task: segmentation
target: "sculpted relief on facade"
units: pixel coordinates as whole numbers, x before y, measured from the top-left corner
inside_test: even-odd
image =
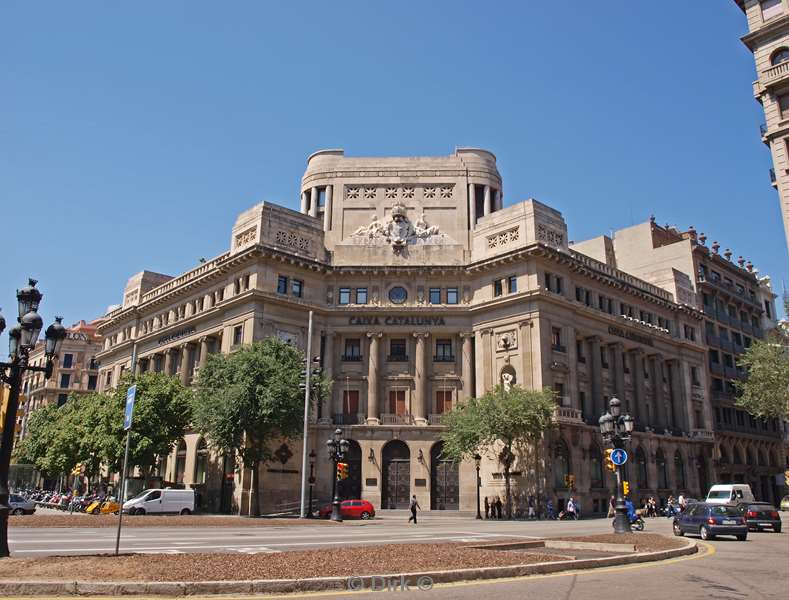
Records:
[[[369,225],[359,227],[351,234],[351,238],[360,243],[368,243],[373,245],[390,244],[395,253],[399,253],[409,244],[415,244],[418,240],[422,240],[426,243],[437,244],[447,243],[450,241],[448,237],[440,232],[438,226],[427,224],[423,211],[413,224],[408,218],[406,208],[403,204],[397,203],[392,206],[388,221],[379,219],[374,215]]]

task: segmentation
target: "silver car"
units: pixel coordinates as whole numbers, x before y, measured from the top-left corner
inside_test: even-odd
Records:
[[[36,509],[35,503],[26,499],[19,495],[13,493],[9,495],[10,515],[14,515],[33,514]]]

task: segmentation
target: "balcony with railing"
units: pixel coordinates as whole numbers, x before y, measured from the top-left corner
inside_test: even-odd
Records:
[[[709,369],[711,373],[718,375],[723,375],[724,373],[723,366],[721,363],[717,362],[709,362]]]
[[[554,413],[554,419],[561,424],[581,424],[583,423],[581,410],[566,406],[556,406]]]
[[[690,433],[690,437],[695,440],[708,443],[714,443],[714,435],[713,431],[704,429],[692,429]]]
[[[442,426],[443,422],[444,414],[430,414],[428,417],[428,421],[429,425],[434,426]]]
[[[739,378],[740,374],[737,369],[736,367],[725,366],[724,371],[724,375],[729,378]]]
[[[406,414],[383,413],[381,416],[381,423],[384,425],[412,425],[414,422],[412,415],[405,413]]]
[[[407,363],[409,359],[407,355],[403,354],[392,354],[387,356],[387,362]]]
[[[433,362],[442,363],[454,363],[455,361],[455,357],[451,355],[435,355],[433,358]]]
[[[760,80],[763,86],[768,89],[789,78],[789,62],[782,62],[762,71],[760,76]]]
[[[341,360],[344,362],[361,362],[363,356],[359,355],[342,355]]]
[[[335,425],[355,425],[364,424],[366,420],[364,413],[340,413],[333,415],[333,421]]]

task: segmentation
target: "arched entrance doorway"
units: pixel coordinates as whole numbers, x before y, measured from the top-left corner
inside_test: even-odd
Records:
[[[348,478],[340,482],[339,494],[341,499],[357,499],[361,498],[361,459],[362,457],[360,445],[354,440],[349,440],[349,450],[345,457],[344,462],[348,464]]]
[[[443,441],[438,441],[431,449],[431,510],[459,510],[459,466],[457,462],[442,456],[443,448]]]
[[[399,440],[392,440],[385,445],[382,452],[382,508],[391,509],[397,509],[408,508],[410,495],[410,451],[407,445]]]

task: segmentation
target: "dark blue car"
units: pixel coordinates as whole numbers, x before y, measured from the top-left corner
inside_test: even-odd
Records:
[[[738,540],[743,541],[747,540],[748,528],[746,520],[737,506],[716,504],[699,503],[690,505],[679,515],[673,520],[673,531],[676,536],[682,536],[686,534],[698,534],[704,540],[711,540],[720,535],[728,535],[735,536]]]

